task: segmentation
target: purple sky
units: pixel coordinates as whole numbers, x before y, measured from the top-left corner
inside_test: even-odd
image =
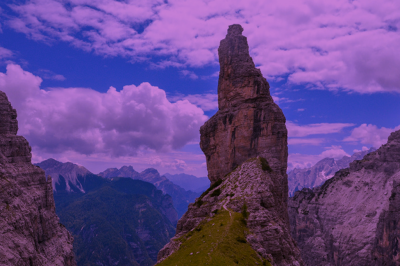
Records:
[[[217,109],[218,43],[226,34],[228,24],[241,23],[249,43],[251,56],[271,85],[272,96],[286,114],[289,133],[289,167],[305,167],[325,157],[340,157],[373,146],[378,147],[385,143],[390,132],[400,128],[400,55],[398,51],[400,44],[400,2],[387,0],[379,1],[305,1],[301,0],[243,1],[175,0],[171,1],[55,0],[17,1],[5,0],[0,5],[0,90],[6,92],[18,114],[20,134],[26,137],[32,146],[35,162],[50,158],[78,163],[97,173],[108,167],[118,167],[129,164],[139,171],[151,166],[162,172],[178,173],[183,172],[200,176],[206,176],[205,159],[199,147],[199,128]]]

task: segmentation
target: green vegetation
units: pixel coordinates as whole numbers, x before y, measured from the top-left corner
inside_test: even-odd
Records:
[[[216,182],[212,183],[208,189],[202,193],[200,197],[199,197],[200,199],[204,197],[206,195],[212,190],[220,185],[222,185],[220,184],[224,181],[222,179],[218,179]]]
[[[245,201],[242,208],[241,215],[242,215],[240,221],[241,219],[241,222],[245,225],[247,225],[247,219],[249,215],[249,213],[247,211],[247,206]]]
[[[271,167],[269,166],[268,162],[265,158],[261,157],[259,157],[261,164],[263,172],[264,171],[268,171],[270,173],[273,171]]]
[[[210,196],[213,197],[219,196],[221,194],[221,190],[219,189],[215,189],[211,194]]]
[[[242,213],[229,212],[225,210],[220,210],[211,220],[200,225],[201,230],[196,229],[191,231],[186,235],[180,238],[182,244],[178,250],[157,266],[168,266],[207,265],[220,266],[243,265],[271,265],[268,261],[264,260],[254,251],[246,240],[246,235],[249,231],[241,221]]]
[[[196,206],[199,207],[204,203],[201,199],[198,199],[195,203]]]

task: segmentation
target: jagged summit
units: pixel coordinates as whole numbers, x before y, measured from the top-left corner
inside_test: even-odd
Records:
[[[7,96],[4,92],[0,91],[0,122],[1,120],[0,127],[0,133],[1,135],[6,134],[16,135],[18,130],[17,114],[15,109],[12,108],[11,104],[8,100]]]
[[[272,98],[269,91],[269,85],[265,78],[262,75],[260,70],[256,68],[254,63],[249,53],[249,48],[246,37],[242,35],[243,29],[238,23],[233,25],[229,26],[228,33],[225,39],[221,40],[219,49],[218,49],[220,69],[218,88],[218,102],[220,110],[238,105],[244,101],[261,97],[263,101],[268,101],[272,102]]]

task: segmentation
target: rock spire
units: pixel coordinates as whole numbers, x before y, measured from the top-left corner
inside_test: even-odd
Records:
[[[288,187],[286,170],[287,166],[287,130],[285,124],[285,118],[280,108],[274,103],[269,91],[269,84],[256,67],[250,55],[246,37],[242,35],[243,28],[239,25],[230,25],[226,38],[221,41],[219,49],[220,73],[218,87],[219,111],[200,128],[201,138],[200,145],[206,156],[208,173],[211,185],[194,203],[189,205],[188,210],[178,222],[175,237],[158,253],[158,262],[160,266],[175,265],[237,265],[251,265],[300,266],[304,265],[296,244],[290,235],[287,202]]]
[[[206,156],[207,162],[208,176],[211,182],[221,179],[239,165],[251,157],[261,156],[266,158],[272,169],[279,171],[282,175],[286,175],[287,161],[287,130],[285,124],[285,118],[280,108],[274,103],[269,91],[269,84],[262,75],[260,70],[256,68],[252,59],[249,54],[249,48],[246,37],[242,35],[243,28],[237,24],[229,26],[227,37],[221,41],[218,51],[219,55],[220,69],[218,88],[218,101],[219,111],[200,128],[201,137],[200,146]]]
[[[0,244],[0,265],[37,266],[72,266],[76,265],[72,248],[73,238],[63,225],[59,223],[59,219],[55,213],[55,205],[53,197],[51,177],[47,181],[43,170],[31,164],[31,149],[26,139],[21,136],[16,136],[18,127],[16,110],[12,108],[5,93],[0,91]]]

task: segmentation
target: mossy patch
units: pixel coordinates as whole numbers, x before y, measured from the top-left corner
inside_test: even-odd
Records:
[[[259,157],[260,163],[261,161],[262,170],[264,171],[268,171],[270,173],[273,171],[271,167],[270,167],[268,162],[265,158],[261,157]]]
[[[208,189],[202,193],[200,197],[198,198],[201,199],[206,195],[212,190],[219,186],[223,181],[222,179],[218,179],[216,182],[212,183]]]
[[[178,250],[158,265],[159,266],[211,265],[215,266],[248,265],[271,265],[268,261],[264,260],[254,251],[246,240],[246,235],[249,231],[241,221],[242,217],[242,213],[229,212],[225,210],[220,210],[212,219],[201,225],[201,231],[193,230],[179,240],[183,242]]]

